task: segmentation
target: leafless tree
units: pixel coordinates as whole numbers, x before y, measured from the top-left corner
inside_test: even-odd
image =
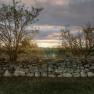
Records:
[[[4,3],[0,9],[0,40],[1,40],[3,45],[6,47],[8,56],[9,56],[9,60],[14,62],[15,61],[17,60],[18,52],[20,49],[20,47],[19,46],[22,40],[30,35],[30,32],[27,31],[27,26],[28,26],[37,20],[37,18],[42,10],[42,8],[37,8],[31,7],[33,8],[27,8],[24,4],[23,6],[20,2],[16,2],[15,0],[11,0],[13,1],[13,4],[11,5],[5,5]]]
[[[88,65],[86,64],[89,64],[88,59],[88,55],[89,57],[91,53],[94,48],[94,28],[89,24],[87,25],[84,27],[83,26],[81,31],[77,31],[79,32],[75,35],[72,34],[71,31],[67,30],[67,31],[62,30],[61,34],[60,38],[61,36],[61,40],[59,41],[62,41],[62,49],[66,50],[65,51],[65,53],[66,55],[67,51],[70,53],[68,54],[71,58],[72,59],[71,55],[72,56],[73,54],[73,60],[76,55],[79,59],[80,62],[81,60],[82,65],[84,68],[84,70],[87,70],[85,72],[88,77]],[[77,64],[76,60],[75,61]]]
[[[86,54],[85,52],[85,58],[87,58],[87,57],[90,53],[90,49],[91,51],[94,47],[94,28],[89,24],[88,24],[84,27],[83,28],[84,38],[85,46],[85,50]]]

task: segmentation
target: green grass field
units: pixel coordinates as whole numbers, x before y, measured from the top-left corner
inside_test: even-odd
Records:
[[[2,77],[4,78],[0,78],[0,94],[94,94],[94,78],[37,78],[21,77],[16,77],[6,78]]]

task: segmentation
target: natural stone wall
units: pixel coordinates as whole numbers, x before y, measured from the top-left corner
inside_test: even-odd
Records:
[[[39,77],[87,77],[94,76],[94,64],[89,64],[91,63],[86,64],[79,62],[75,62],[68,60],[63,60],[65,61],[55,62],[37,63],[33,64],[35,63],[17,63],[17,64],[5,62],[1,62],[0,65],[0,76],[24,76]]]

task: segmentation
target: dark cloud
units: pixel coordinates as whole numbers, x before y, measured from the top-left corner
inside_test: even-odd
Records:
[[[40,30],[38,34],[38,35],[35,36],[35,39],[42,39],[40,40],[45,39],[55,39],[55,37],[52,35],[55,33],[59,33],[60,31],[60,29],[57,30],[53,29],[54,30],[51,29],[49,30]],[[52,37],[49,37],[50,34]],[[56,38],[56,39],[57,39],[58,38]]]
[[[36,23],[38,24],[41,25],[39,24],[45,25],[43,24],[52,25],[59,25],[57,26],[61,25],[59,26],[63,25],[67,25],[69,24],[74,26],[79,25],[84,25],[88,23],[89,22],[94,25],[94,0],[21,0],[27,5],[31,5],[39,7],[43,7],[44,9],[41,13],[41,15],[39,17],[40,21]],[[50,35],[51,35],[50,37],[53,37],[53,36],[56,37],[56,35],[54,35],[58,32],[61,30],[56,30],[56,27],[54,27],[52,31],[52,28],[51,30],[47,30],[47,28],[46,28],[42,30],[40,30],[40,32],[36,37],[36,39],[45,39],[49,38],[49,36]],[[0,0],[0,3],[1,5],[3,1],[3,3],[5,2],[7,4],[11,3],[12,0]],[[54,33],[54,32],[57,32],[55,34]]]
[[[44,8],[44,10],[39,17],[40,19],[41,20],[37,23],[40,24],[44,24],[59,25],[65,24],[66,26],[66,24],[75,25],[80,25],[85,24],[89,22],[93,24],[94,24],[94,0],[21,0],[23,2],[28,5],[33,5],[38,7],[39,6]],[[11,2],[13,0],[0,0],[0,3],[4,2],[7,3]],[[20,0],[18,0],[16,0],[18,1]]]
[[[81,25],[85,24],[89,22],[93,24],[94,24],[94,11],[93,13],[94,9],[94,0],[69,0],[69,4],[67,5],[61,5],[63,6],[59,5],[46,5],[46,8],[44,8],[44,12],[40,15],[40,19],[39,24],[51,24],[60,25],[64,24],[77,25]]]

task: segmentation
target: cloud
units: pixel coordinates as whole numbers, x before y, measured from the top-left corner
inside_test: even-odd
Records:
[[[46,39],[47,40],[54,40],[52,39],[57,40],[59,39],[61,29],[65,29],[65,26],[51,25],[34,25],[31,27],[38,29],[39,31],[39,32],[35,37],[34,39],[38,39],[42,40]],[[29,27],[29,29],[30,29],[30,28]]]
[[[38,24],[42,24],[57,25],[63,25],[61,24],[66,25],[66,24],[77,25],[82,25],[87,23],[90,22],[93,24],[94,24],[94,0],[20,0],[27,5],[32,5],[38,7],[42,7],[44,8],[43,13],[42,11],[40,17],[39,15],[40,22],[39,20]],[[0,0],[0,3],[5,1],[5,3],[7,3],[11,1],[12,0]]]
[[[59,5],[59,1],[57,4],[56,1],[54,0],[56,2],[53,2],[53,4],[50,2],[54,1],[52,0],[53,1],[49,0],[51,1],[47,0],[51,3],[50,4],[48,3],[46,3],[44,10],[40,16],[40,19],[39,24],[49,24],[60,25],[64,24],[67,25],[65,24],[77,25],[81,25],[85,24],[89,22],[93,24],[94,24],[94,11],[93,13],[94,7],[94,0],[65,0],[67,1],[63,0],[59,0],[63,2],[65,1],[65,3],[60,3]]]
[[[37,34],[36,39],[54,39],[56,38],[57,40],[57,35],[63,25],[71,24],[69,25],[74,26],[81,25],[81,26],[88,23],[89,22],[94,25],[94,0],[20,0],[27,5],[31,6],[32,5],[38,7],[43,7],[44,9],[41,13],[39,17],[40,20],[34,25],[39,25],[39,27],[38,27],[40,31],[38,35]],[[0,4],[1,4],[5,2],[7,4],[11,2],[13,0],[0,0]],[[77,29],[72,29],[73,34],[76,30],[79,30]]]
[[[28,4],[32,4],[30,3],[34,2],[32,3],[36,2],[34,3],[38,4],[41,3],[39,4],[49,5],[47,4],[52,5],[63,5],[68,4],[69,0],[21,0],[24,2]]]
[[[36,35],[35,39],[58,39],[56,38],[57,36],[56,34],[59,32],[60,32],[61,29],[65,27],[64,26],[60,26],[50,25],[37,25],[39,26],[36,25],[32,27],[34,28],[38,28],[39,32],[38,35]],[[56,36],[56,37],[55,37],[55,36]]]
[[[46,35],[46,39],[53,40],[54,39],[55,40],[59,40],[60,36],[60,32],[58,31],[59,32],[54,32],[50,34],[47,36]]]
[[[65,26],[60,26],[50,25],[52,26],[48,25],[43,26],[39,25],[41,26],[33,26],[36,28],[40,28],[39,31],[39,32],[35,37],[34,39],[37,40],[59,40],[60,38],[61,33],[59,32],[63,29],[64,30],[66,30],[66,28]],[[75,36],[80,32],[78,31],[82,32],[82,28],[79,26],[69,26],[67,29],[69,29],[72,35],[73,34]]]

